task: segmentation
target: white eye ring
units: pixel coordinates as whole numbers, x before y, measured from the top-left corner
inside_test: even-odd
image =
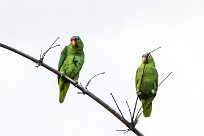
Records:
[[[148,58],[149,59],[152,57],[149,55]]]

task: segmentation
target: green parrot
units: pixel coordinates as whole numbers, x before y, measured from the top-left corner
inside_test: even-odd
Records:
[[[143,113],[144,117],[149,117],[151,116],[152,108],[152,102],[154,98],[156,95],[158,87],[158,73],[155,67],[155,63],[153,57],[148,53],[147,53],[142,56],[142,62],[140,66],[137,70],[135,79],[136,91],[139,98],[142,103]]]
[[[63,49],[61,53],[60,58],[58,65],[58,71],[59,71],[63,74],[64,74],[74,80],[77,81],[79,77],[79,74],[84,62],[84,56],[83,47],[84,45],[80,37],[78,36],[74,36],[72,37],[71,38],[71,43]],[[67,92],[69,88],[70,84],[68,81],[63,78],[61,77],[63,76],[58,76],[58,83],[60,92],[59,95],[59,102],[62,103],[63,103],[64,100]]]

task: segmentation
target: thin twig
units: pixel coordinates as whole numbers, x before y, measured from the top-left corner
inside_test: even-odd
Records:
[[[36,67],[39,68],[37,67],[41,66],[42,62],[43,62],[44,58],[50,49],[51,51],[51,49],[56,47],[59,46],[61,45],[57,45],[53,46],[60,37],[58,37],[51,45],[42,55],[42,49],[40,55],[39,64],[38,62]]]
[[[122,133],[125,134],[127,133],[132,130],[128,129],[127,128],[126,132]]]
[[[128,129],[122,134],[125,134],[129,132],[130,131],[132,130]]]
[[[126,101],[127,106],[130,114],[131,120],[132,122],[133,118],[132,115],[128,102]]]
[[[134,121],[135,111],[136,111],[137,103],[139,97],[137,96],[135,104],[133,113],[132,118],[133,118],[132,123]]]
[[[159,47],[149,52],[148,54],[150,54],[155,51],[161,48],[162,47]]]
[[[125,132],[122,134],[125,134],[129,132],[130,131],[132,130],[128,129],[125,129],[127,130],[117,130],[115,131],[120,131]]]
[[[124,118],[124,117],[116,101],[112,93],[110,93],[118,109],[122,117]]]
[[[87,89],[89,85],[92,80],[92,79],[101,74],[105,74],[105,72],[100,72],[102,73],[99,73],[93,76],[87,83],[85,87]]]
[[[60,37],[57,37],[57,38],[45,52],[44,52],[42,57],[44,58],[47,53],[50,49],[57,47],[55,46],[59,46],[61,45],[57,45],[53,46]]]
[[[138,115],[137,119],[138,121],[140,117],[143,111]],[[145,107],[145,109],[146,109],[146,108]]]
[[[130,131],[132,130],[128,129],[126,130],[115,130],[118,131],[124,132],[122,133],[125,134],[129,132]]]
[[[136,115],[134,123],[136,123],[138,120],[138,116],[142,108],[142,106],[141,106],[137,113],[137,115]]]
[[[118,131],[127,131],[125,130],[115,130]]]
[[[171,71],[159,84],[158,87],[169,77],[172,73]]]

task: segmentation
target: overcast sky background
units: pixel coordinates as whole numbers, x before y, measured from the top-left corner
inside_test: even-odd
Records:
[[[79,82],[85,85],[92,76],[98,73],[105,71],[106,75],[101,75],[91,82],[89,90],[95,94],[114,108],[117,109],[109,93],[113,93],[126,118],[130,120],[129,113],[125,101],[128,101],[132,110],[136,98],[134,81],[136,70],[141,62],[141,55],[160,46],[163,47],[152,54],[155,60],[160,82],[171,70],[173,73],[162,85],[159,89],[159,93],[153,103],[153,109],[151,118],[140,118],[137,128],[146,136],[181,136],[204,135],[204,119],[203,78],[204,74],[203,51],[204,39],[203,41],[204,29],[204,1],[200,0],[105,0],[71,0],[37,0],[33,1],[23,0],[1,0],[0,17],[0,42],[6,44],[38,58],[41,50],[45,51],[53,42],[58,36],[61,37],[56,44],[62,45],[53,49],[47,55],[44,62],[53,67],[57,68],[60,53],[64,46],[70,43],[70,37],[73,35],[79,35],[84,42],[85,62],[80,74]],[[64,103],[60,104],[57,99],[59,93],[56,75],[41,67],[37,69],[34,63],[20,56],[2,48],[0,48],[0,131],[0,135],[5,136],[66,136],[70,135],[75,136],[123,136],[123,134],[114,130],[119,129],[127,129],[122,123],[110,113],[87,96],[77,94],[77,89],[71,86]],[[125,135],[132,136],[135,134],[131,132]]]

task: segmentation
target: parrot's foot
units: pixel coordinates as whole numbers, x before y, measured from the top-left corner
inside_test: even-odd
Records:
[[[136,91],[138,98],[139,96],[140,101],[141,100],[142,94],[142,93],[143,92],[139,91],[137,93]]]
[[[157,90],[153,90],[151,91],[154,96],[156,96],[157,92]]]
[[[138,96],[141,96],[143,94],[141,93],[143,92],[139,91],[137,92],[136,92]]]
[[[60,74],[60,78],[61,78],[66,75],[62,72]]]

